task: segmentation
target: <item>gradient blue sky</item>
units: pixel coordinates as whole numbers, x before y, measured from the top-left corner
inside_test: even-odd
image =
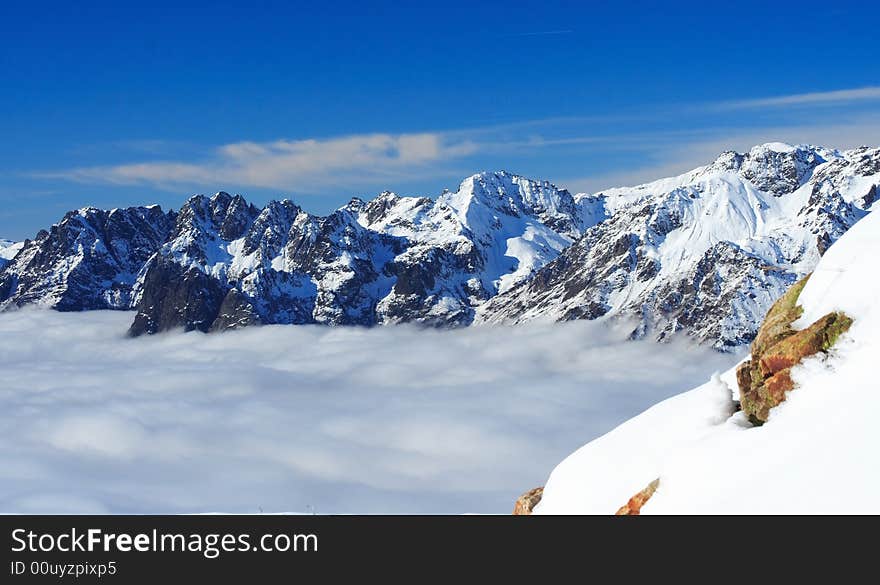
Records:
[[[877,32],[880,8],[872,4],[749,2],[724,3],[560,2],[403,3],[397,2],[251,2],[164,2],[2,3],[0,18],[0,236],[19,240],[58,220],[66,210],[89,205],[112,207],[152,203],[177,208],[190,193],[222,190],[241,192],[256,203],[287,195],[311,211],[325,213],[356,195],[369,197],[384,189],[432,196],[476,171],[502,168],[554,182],[575,191],[589,191],[671,175],[708,162],[721,151],[773,140],[820,143],[840,147],[880,143],[880,41]]]

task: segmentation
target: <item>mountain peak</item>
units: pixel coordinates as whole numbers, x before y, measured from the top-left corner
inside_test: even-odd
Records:
[[[474,183],[481,184],[507,184],[514,183],[516,184],[525,183],[553,189],[561,191],[564,191],[549,181],[533,179],[524,176],[504,169],[492,171],[481,171],[473,174],[463,180],[460,185],[461,188]]]
[[[789,153],[797,149],[797,147],[793,145],[783,142],[768,142],[763,144],[755,146],[752,150],[768,150],[781,153]]]
[[[749,181],[760,190],[778,196],[794,191],[809,179],[815,168],[831,159],[839,157],[839,152],[819,146],[805,145],[795,146],[780,142],[769,142],[752,147],[747,153],[740,153],[732,150],[723,152],[709,165],[692,173],[701,176],[719,171],[732,172]]]

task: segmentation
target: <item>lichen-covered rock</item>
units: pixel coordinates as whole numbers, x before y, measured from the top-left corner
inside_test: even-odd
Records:
[[[797,301],[804,287],[809,279],[809,275],[795,284],[772,305],[758,331],[752,345],[753,354],[761,355],[770,347],[794,333],[790,324],[802,315],[803,311]]]
[[[769,376],[795,365],[804,357],[829,349],[843,331],[847,330],[853,321],[842,313],[833,312],[824,316],[805,329],[796,332],[767,349],[760,358],[759,367],[763,376]]]
[[[642,490],[629,499],[630,500],[615,513],[619,516],[624,515],[640,515],[640,510],[644,505],[655,493],[661,480],[657,478],[650,483]]]
[[[818,319],[805,329],[796,331],[790,325],[803,314],[803,309],[796,303],[809,275],[796,284],[771,307],[752,344],[751,359],[741,363],[736,372],[742,409],[753,424],[760,425],[767,421],[770,410],[785,400],[786,393],[796,387],[789,371],[806,357],[829,351],[842,333],[848,330],[853,320],[841,312],[831,312]]]
[[[785,397],[785,393],[794,388],[794,383],[791,377],[791,369],[787,368],[776,373],[772,376],[764,381],[763,385],[759,388],[759,397],[768,410],[784,401]]]
[[[752,367],[751,360],[746,360],[737,367],[736,376],[739,388],[750,388],[752,384]]]
[[[537,504],[541,501],[543,494],[543,487],[537,487],[525,493],[517,499],[513,512],[513,515],[530,515]]]

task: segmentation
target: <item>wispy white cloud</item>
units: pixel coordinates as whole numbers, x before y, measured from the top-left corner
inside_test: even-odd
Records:
[[[714,105],[719,109],[754,109],[804,105],[839,104],[843,103],[880,100],[880,86],[866,87],[820,92],[803,93],[763,98],[722,102]]]
[[[589,174],[545,176],[578,192],[636,183],[685,172],[711,160],[723,150],[746,149],[759,142],[778,141],[821,144],[836,147],[876,143],[880,121],[854,108],[841,108],[833,121],[814,115],[813,109],[832,103],[851,104],[880,100],[880,86],[701,105],[689,104],[606,116],[562,117],[515,121],[477,127],[396,134],[375,133],[316,139],[283,139],[263,142],[242,141],[199,149],[192,145],[177,154],[157,150],[152,157],[121,164],[88,166],[31,174],[37,177],[63,179],[93,184],[130,185],[144,184],[179,192],[186,187],[210,190],[216,188],[268,188],[295,194],[328,192],[332,189],[378,187],[392,188],[404,182],[463,174],[491,168],[492,162],[508,169],[511,159],[535,167],[548,160],[546,152],[583,156],[585,170],[596,171]],[[757,128],[752,113],[757,109],[786,112],[781,106],[801,105],[798,116],[776,116],[776,121]],[[742,127],[731,120],[720,120],[720,112],[731,119],[741,109]],[[676,128],[669,128],[668,119],[682,120]],[[152,148],[162,145],[151,140],[146,146]],[[608,165],[601,169],[589,169],[599,164]]]
[[[862,115],[835,122],[731,129],[727,128],[705,128],[697,131],[656,134],[653,140],[645,140],[630,165],[610,171],[578,176],[557,178],[555,182],[573,192],[585,192],[594,193],[607,188],[636,185],[667,177],[676,176],[712,162],[722,152],[732,150],[743,152],[756,145],[771,142],[783,142],[791,144],[810,144],[842,149],[853,148],[864,145],[877,146],[880,141],[880,115]]]
[[[279,140],[268,142],[247,141],[225,144],[213,149],[203,159],[195,161],[156,160],[116,165],[82,167],[57,172],[41,173],[42,177],[63,178],[83,182],[94,182],[124,185],[145,183],[170,186],[191,185],[233,185],[295,190],[305,183],[311,188],[318,186],[375,182],[423,168],[429,164],[434,164],[469,155],[475,151],[476,145],[465,137],[452,137],[439,133],[382,134],[377,133],[325,139]]]

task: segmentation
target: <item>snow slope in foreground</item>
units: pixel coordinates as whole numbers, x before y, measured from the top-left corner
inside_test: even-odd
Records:
[[[831,310],[842,310],[856,320],[849,332],[840,338],[828,358],[811,357],[792,370],[797,387],[761,427],[752,427],[739,412],[730,417],[738,393],[734,368],[695,389],[662,402],[570,455],[552,472],[535,514],[612,514],[653,480],[660,478],[659,489],[641,510],[641,514],[880,513],[876,492],[880,477],[880,459],[875,455],[880,438],[877,414],[880,410],[880,394],[877,390],[877,355],[880,338],[880,313],[876,301],[880,286],[880,216],[870,215],[859,223],[828,250],[799,298],[805,314],[793,325],[803,328]]]

